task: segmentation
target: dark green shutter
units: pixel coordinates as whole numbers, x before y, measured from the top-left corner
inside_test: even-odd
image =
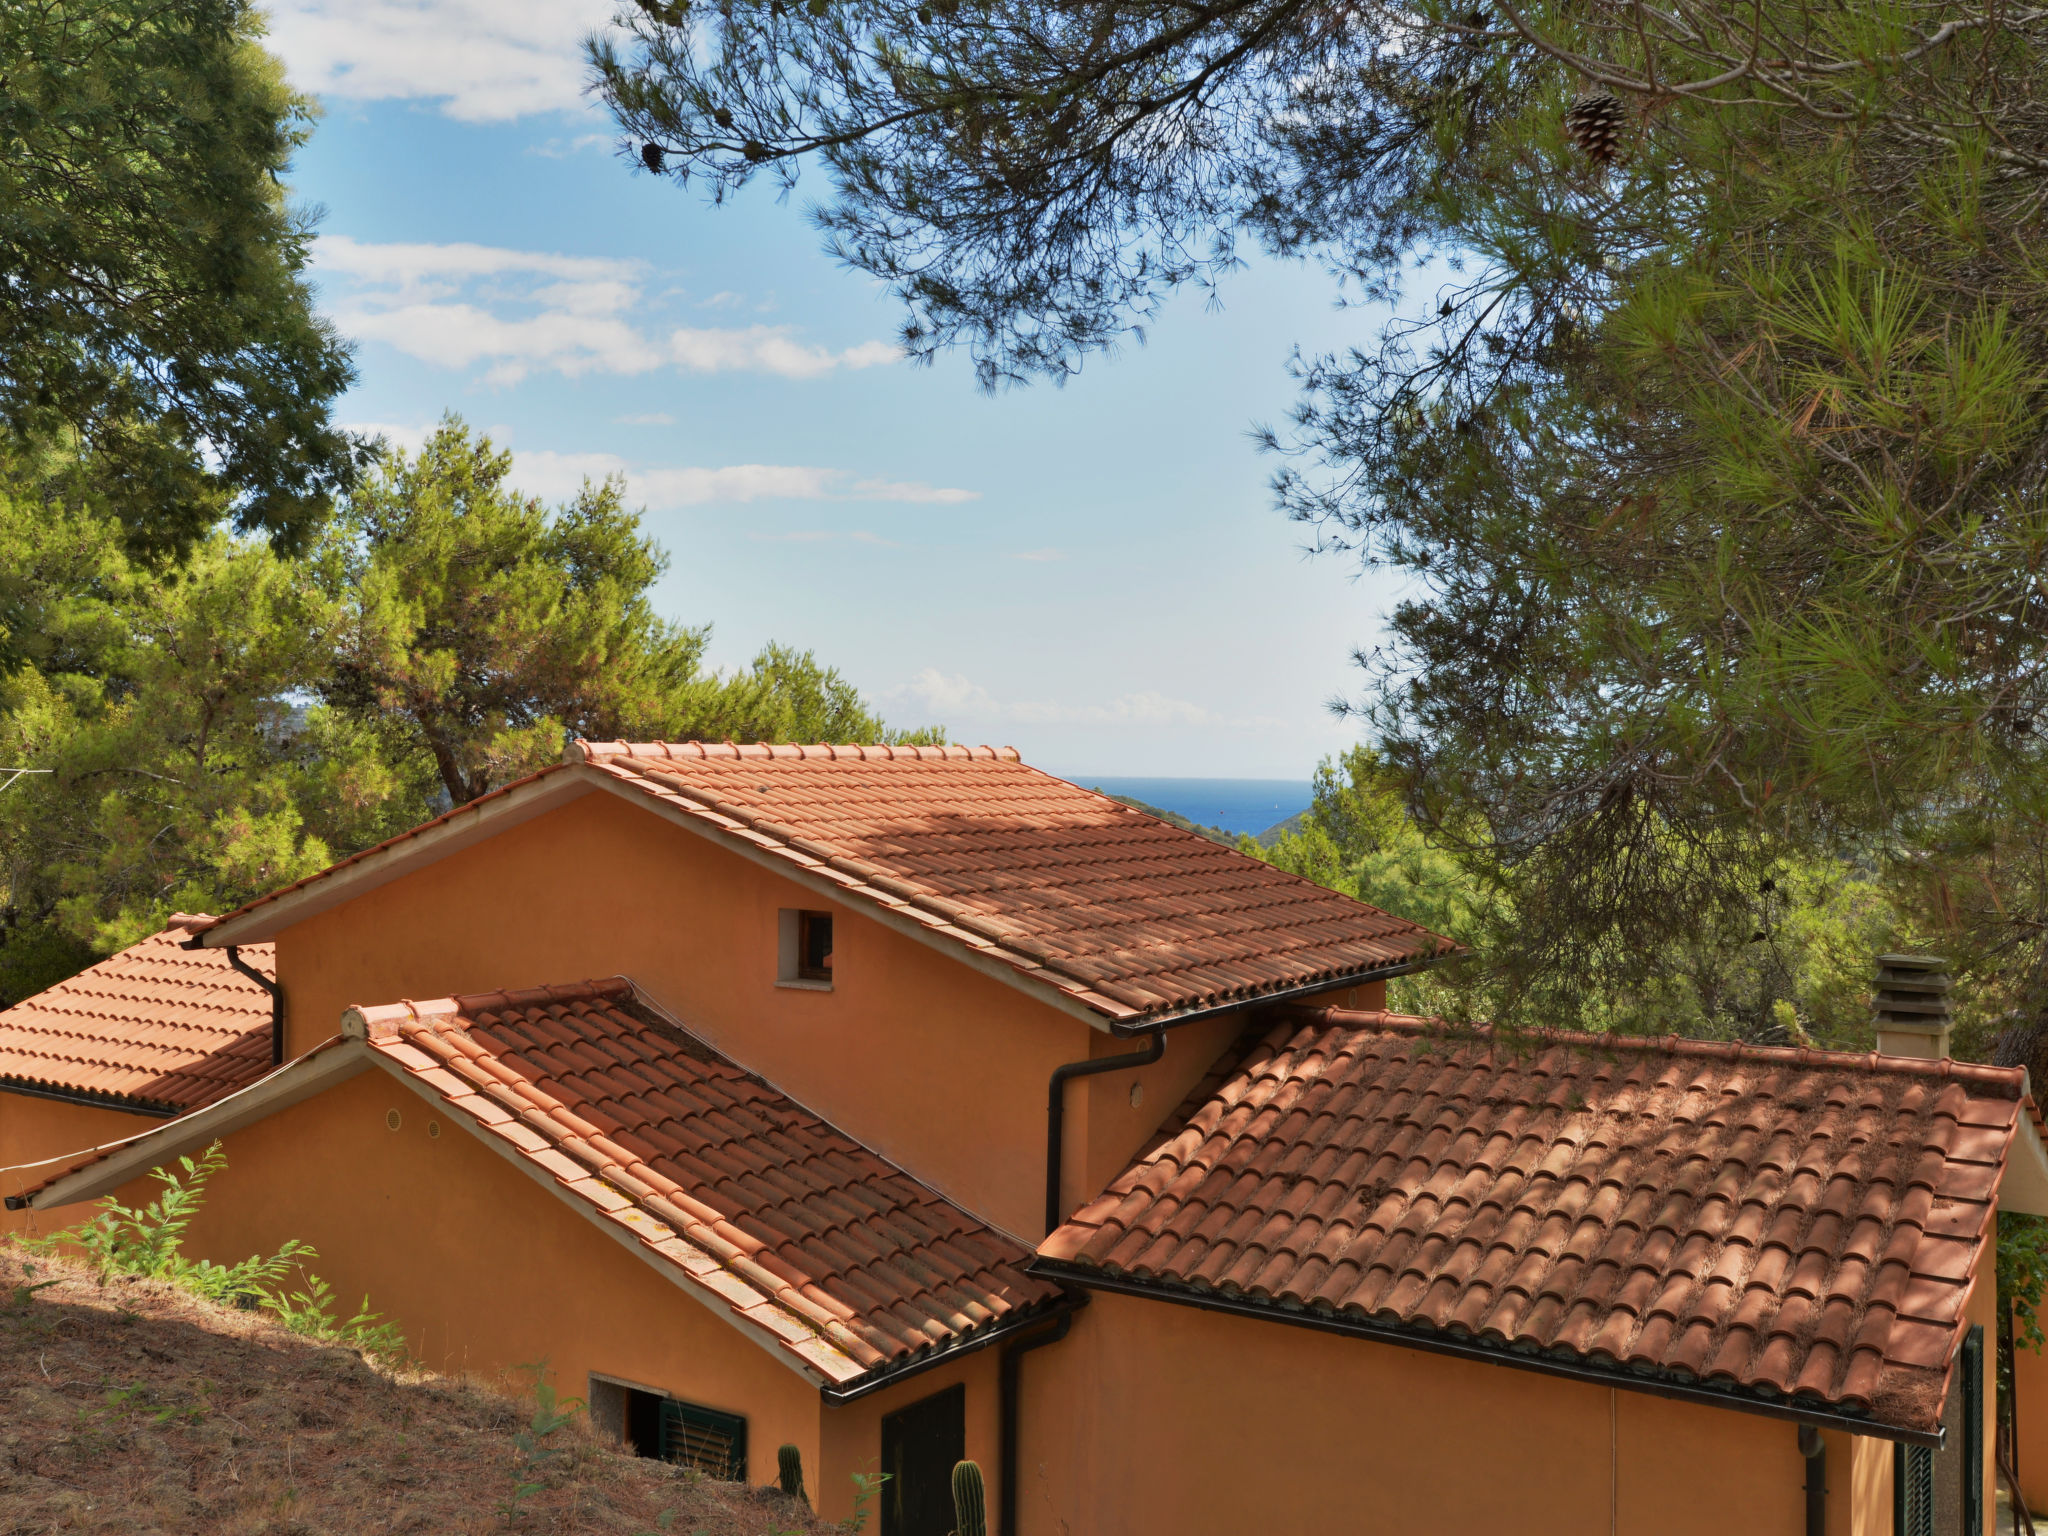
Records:
[[[745,1481],[748,1457],[746,1421],[743,1417],[708,1409],[674,1399],[663,1400],[661,1416],[661,1457],[665,1460],[693,1467],[710,1477],[726,1481]]]
[[[1934,1536],[1934,1451],[1924,1446],[1896,1446],[1894,1462],[1894,1536]]]

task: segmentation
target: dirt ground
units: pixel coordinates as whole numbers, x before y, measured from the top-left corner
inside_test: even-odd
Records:
[[[103,1287],[89,1270],[0,1243],[0,1536],[41,1536],[45,1532],[204,1533],[208,1536],[326,1536],[330,1533],[589,1533],[594,1536],[798,1536],[837,1530],[778,1493],[718,1482],[604,1445],[583,1417],[537,1442],[546,1455],[532,1466],[514,1437],[529,1426],[534,1407],[499,1384],[384,1371],[347,1350],[293,1336],[261,1314],[219,1308],[159,1283],[117,1277]]]

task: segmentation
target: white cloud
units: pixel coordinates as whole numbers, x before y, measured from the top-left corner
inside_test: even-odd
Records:
[[[512,480],[528,493],[556,502],[574,495],[585,479],[600,481],[615,474],[625,477],[630,499],[658,511],[690,506],[779,500],[951,503],[977,499],[978,492],[917,482],[884,482],[860,479],[849,471],[825,467],[746,464],[711,467],[683,466],[633,466],[617,455],[596,452],[574,453],[539,450],[515,452]],[[862,542],[885,542],[870,534],[850,534],[849,539]]]
[[[438,292],[469,278],[502,274],[543,274],[567,281],[635,281],[644,273],[644,264],[634,260],[525,251],[467,243],[365,243],[337,234],[319,238],[314,253],[315,266],[414,292],[433,286]]]
[[[902,356],[898,348],[886,342],[869,341],[837,353],[821,347],[802,345],[794,340],[793,327],[756,325],[742,329],[678,329],[671,333],[668,344],[675,363],[688,370],[699,372],[753,371],[793,378],[811,378],[841,367],[860,369],[896,361]]]
[[[635,376],[668,367],[696,373],[754,372],[801,380],[894,362],[901,354],[891,343],[870,340],[839,351],[801,341],[794,326],[678,327],[664,333],[646,322],[648,268],[639,261],[508,249],[474,244],[369,243],[334,235],[318,241],[313,256],[330,313],[341,331],[357,339],[382,342],[424,363],[455,370],[479,369],[491,385],[513,385],[537,370],[573,377],[594,373]]]
[[[1125,694],[1105,703],[1066,703],[1047,701],[1002,701],[970,679],[927,666],[904,685],[885,694],[885,698],[917,706],[933,716],[1032,725],[1074,724],[1156,726],[1257,727],[1270,722],[1226,718],[1203,706],[1149,690]]]
[[[470,122],[502,121],[535,112],[586,112],[581,38],[605,26],[614,8],[611,0],[271,0],[269,45],[284,59],[293,83],[320,96],[348,100],[434,100],[451,117]]]

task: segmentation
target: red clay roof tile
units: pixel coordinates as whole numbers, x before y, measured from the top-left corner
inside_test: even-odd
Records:
[[[1488,1031],[1381,1013],[1291,1008],[1194,1094],[1160,1142],[1040,1247],[1047,1274],[1108,1274],[1180,1295],[1208,1291],[1537,1352],[1616,1362],[1663,1380],[1712,1382],[1749,1395],[1800,1399],[1922,1433],[1937,1426],[1975,1268],[1992,1231],[1994,1191],[2027,1091],[2020,1069],[1682,1041],[1560,1036],[1497,1042]]]
[[[180,914],[163,930],[0,1013],[0,1088],[10,1084],[105,1100],[109,1106],[177,1113],[203,1106],[256,1080],[270,1069],[270,998],[263,989],[231,968],[224,951],[185,949],[184,942],[214,919]],[[275,978],[272,944],[241,946],[241,958],[262,974]]]
[[[808,1371],[839,1387],[1030,1312],[1060,1293],[1022,1272],[1029,1250],[978,1222],[658,1014],[621,977],[606,981],[351,1010],[348,1029],[486,1130],[509,1136],[570,1195],[629,1225],[645,1244],[769,1333]],[[493,1104],[523,1104],[517,1123],[494,1123]]]
[[[578,743],[589,765],[749,842],[756,850],[843,875],[845,895],[887,906],[1058,989],[1108,1017],[1128,1022],[1372,971],[1447,952],[1450,944],[1418,926],[1022,764],[1013,749],[748,746]]]
[[[569,747],[570,761],[513,783],[229,913],[229,924],[310,886],[345,876],[564,772],[594,773],[726,842],[832,884],[838,896],[907,920],[1117,1023],[1146,1022],[1186,1010],[1352,978],[1449,954],[1456,945],[1408,922],[1022,764],[1013,748],[578,742]]]

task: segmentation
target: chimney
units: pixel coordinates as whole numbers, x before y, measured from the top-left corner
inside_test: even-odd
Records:
[[[1880,1054],[1942,1060],[1950,1055],[1950,1007],[1947,997],[1952,985],[1945,959],[1924,955],[1880,954],[1876,994],[1872,1000],[1876,1047]]]

